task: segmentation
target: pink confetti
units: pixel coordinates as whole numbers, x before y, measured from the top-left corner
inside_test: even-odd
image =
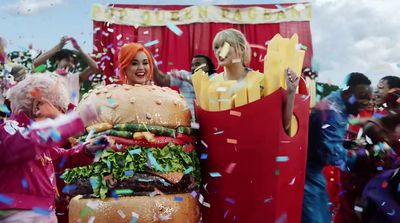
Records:
[[[227,143],[232,144],[237,144],[237,140],[235,139],[233,139],[227,138]]]
[[[225,172],[229,174],[231,174],[236,166],[236,163],[230,163],[226,169]]]
[[[241,117],[241,112],[231,110],[230,113],[230,115],[237,116],[237,117]]]

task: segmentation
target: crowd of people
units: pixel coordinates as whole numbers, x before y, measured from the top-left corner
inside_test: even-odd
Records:
[[[99,140],[108,140],[103,135],[89,142],[72,145],[68,138],[83,133],[85,123],[96,118],[99,108],[89,106],[78,111],[74,109],[79,101],[79,90],[82,82],[98,71],[97,63],[82,50],[77,41],[71,37],[63,37],[56,46],[34,59],[32,73],[20,65],[14,64],[11,71],[3,76],[1,81],[0,172],[0,222],[68,222],[68,199],[62,194],[63,182],[58,177],[65,168],[86,165],[94,162],[95,152],[107,149],[107,143],[97,144]],[[400,78],[396,76],[387,76],[381,79],[376,87],[371,86],[371,82],[365,74],[354,72],[349,74],[345,87],[323,99],[310,111],[309,133],[302,219],[303,223],[354,222],[400,222],[400,176],[398,163],[400,146]],[[219,31],[215,37],[212,45],[219,67],[223,67],[223,72],[218,74],[212,61],[207,55],[195,55],[191,63],[191,71],[173,70],[165,73],[159,70],[151,52],[139,43],[127,43],[119,49],[119,84],[138,85],[155,84],[160,86],[177,87],[184,96],[195,120],[194,101],[195,97],[191,76],[199,68],[210,75],[211,80],[225,81],[246,79],[249,74],[262,75],[248,67],[251,58],[250,46],[245,37],[240,31],[233,29]],[[282,113],[284,130],[289,129],[295,101],[295,96],[300,77],[289,68],[286,73],[287,95]],[[340,184],[339,199],[334,202],[327,186],[327,179],[322,170],[328,166],[335,166],[341,174],[337,180]],[[72,50],[62,48],[69,42],[81,54],[88,66],[80,73],[72,73],[75,63]],[[51,58],[55,60],[56,67],[53,72],[35,73],[35,69]],[[0,61],[3,65],[8,63],[5,51],[5,40],[0,38]],[[230,47],[226,56],[220,56],[224,43],[229,43]]]

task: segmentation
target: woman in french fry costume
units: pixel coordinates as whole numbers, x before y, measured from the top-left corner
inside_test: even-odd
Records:
[[[290,39],[284,39],[278,34],[270,41],[264,65],[264,74],[247,68],[251,56],[249,44],[242,33],[234,29],[227,29],[216,34],[213,43],[213,49],[220,65],[225,71],[211,78],[201,70],[196,71],[192,79],[197,100],[196,114],[199,121],[201,138],[205,149],[202,155],[203,190],[198,199],[203,206],[203,222],[300,222],[305,170],[307,140],[309,99],[304,81],[299,77],[305,52],[297,49],[298,39],[296,34]]]

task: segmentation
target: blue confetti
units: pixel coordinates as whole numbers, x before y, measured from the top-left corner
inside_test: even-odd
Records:
[[[128,170],[124,172],[125,176],[128,176],[129,177],[134,175],[134,171],[132,170]]]
[[[208,154],[206,153],[202,153],[200,159],[207,159],[208,158]]]
[[[63,193],[68,193],[76,189],[77,187],[77,186],[73,184],[71,185],[66,185],[62,190]]]
[[[182,35],[183,31],[178,27],[174,24],[170,22],[165,25],[173,32],[177,35],[179,36]]]
[[[58,142],[61,140],[61,135],[57,129],[56,128],[52,128],[51,131],[50,136],[53,141]]]
[[[132,218],[130,222],[131,223],[136,223],[139,217],[139,215],[137,213],[133,212],[132,213]]]
[[[148,47],[159,43],[159,40],[153,40],[155,41],[151,41],[144,44],[145,47]]]
[[[140,148],[138,149],[130,150],[129,153],[133,155],[134,154],[140,154],[142,151]]]
[[[181,202],[185,199],[184,198],[179,196],[175,196],[174,199],[174,201],[178,201]]]
[[[197,192],[196,191],[192,191],[191,195],[192,195],[193,198],[196,198],[197,196]],[[400,187],[400,184],[399,185]]]
[[[4,104],[1,104],[0,107],[0,111],[7,114],[7,115],[11,114],[11,112],[8,107]]]
[[[58,166],[61,170],[64,166],[67,159],[67,157],[65,156],[63,156]]]
[[[28,183],[26,179],[24,177],[21,182],[23,188],[26,189],[28,188]]]
[[[98,184],[98,179],[96,178],[91,177],[89,180],[91,185],[94,191],[95,189],[96,187],[97,189],[99,182]]]
[[[218,172],[211,172],[209,173],[211,177],[221,177],[222,175]]]
[[[116,103],[117,104],[115,100],[111,98],[108,98],[107,101],[109,105],[114,107],[115,105],[116,107]]]
[[[356,98],[353,94],[348,100],[348,101],[351,105],[355,104],[356,100]]]
[[[374,113],[373,116],[375,118],[381,118],[385,116],[379,113]]]
[[[111,195],[114,199],[118,200],[119,198],[119,197],[115,190],[113,190],[111,191]]]
[[[0,194],[0,203],[3,203],[8,205],[12,205],[14,201],[13,198],[7,196],[2,194]]]
[[[383,169],[383,167],[382,166],[378,166],[377,169],[378,171],[382,171]]]
[[[321,84],[317,84],[316,88],[317,86],[317,91],[321,93],[325,92],[324,91],[324,86]]]
[[[147,154],[148,156],[148,158],[152,166],[153,166],[159,171],[163,172],[164,170],[162,168],[157,162],[153,155],[149,150]]]
[[[51,213],[49,210],[41,208],[35,207],[34,208],[33,206],[32,211],[40,215],[46,216],[50,216],[50,212]]]
[[[287,156],[277,156],[276,158],[276,162],[287,162],[289,159],[289,157]]]
[[[190,167],[188,168],[182,173],[187,174],[188,174],[193,171],[193,167]]]

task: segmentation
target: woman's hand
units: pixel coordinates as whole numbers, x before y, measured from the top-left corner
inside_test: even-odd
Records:
[[[287,68],[286,73],[286,80],[287,90],[289,94],[291,94],[295,93],[299,84],[299,80],[300,80],[299,76],[293,71],[289,68]]]

